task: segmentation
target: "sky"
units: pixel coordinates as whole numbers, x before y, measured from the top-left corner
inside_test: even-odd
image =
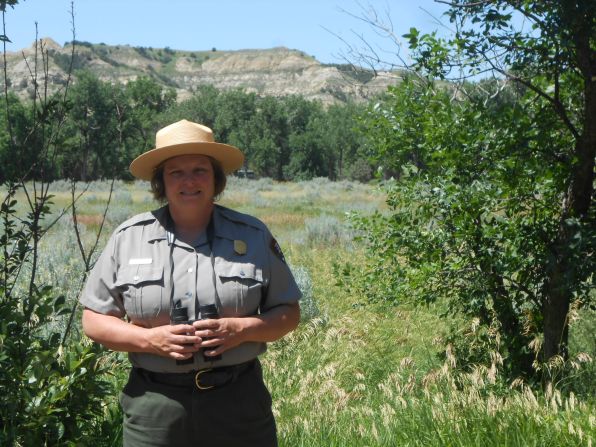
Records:
[[[365,47],[361,37],[377,51],[390,57],[397,45],[380,36],[360,18],[375,9],[384,22],[391,21],[395,35],[402,36],[413,26],[424,32],[442,28],[437,22],[446,6],[430,0],[372,0],[368,1],[346,0],[100,0],[74,0],[74,19],[76,40],[113,45],[124,45],[199,51],[215,49],[220,50],[264,49],[282,46],[303,51],[323,63],[345,63],[350,45],[359,48]],[[72,40],[72,29],[70,9],[71,0],[20,0],[13,10],[8,7],[4,18],[6,35],[11,41],[6,47],[7,51],[16,51],[30,46],[35,39],[35,22],[37,22],[39,38],[50,37],[61,45]],[[405,45],[401,52],[402,56],[407,57]]]

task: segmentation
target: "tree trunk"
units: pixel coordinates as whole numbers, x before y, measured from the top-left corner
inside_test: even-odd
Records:
[[[571,298],[571,291],[565,278],[570,274],[573,267],[566,260],[567,256],[560,256],[555,262],[552,270],[549,275],[546,287],[545,298],[543,306],[543,326],[544,342],[543,349],[544,359],[547,360],[558,354],[567,359],[568,325],[568,315]],[[567,243],[562,240],[562,244]]]
[[[547,360],[558,354],[567,357],[568,325],[568,314],[572,296],[572,283],[585,278],[579,278],[575,262],[571,259],[570,246],[575,233],[566,222],[568,218],[587,219],[592,201],[596,152],[596,64],[593,57],[589,53],[589,46],[583,46],[589,54],[582,54],[582,47],[579,48],[579,58],[583,60],[582,72],[584,76],[584,91],[585,97],[582,132],[576,143],[574,154],[576,159],[572,168],[570,181],[566,199],[563,203],[558,235],[553,247],[554,258],[545,287],[545,297],[543,308],[544,359]]]

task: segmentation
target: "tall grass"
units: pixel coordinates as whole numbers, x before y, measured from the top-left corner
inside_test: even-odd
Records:
[[[493,353],[491,363],[463,372],[457,368],[443,339],[448,324],[438,316],[441,304],[423,308],[397,307],[381,308],[364,305],[361,297],[354,296],[337,286],[336,266],[348,258],[355,264],[367,262],[358,246],[352,243],[352,233],[345,220],[345,213],[354,209],[367,213],[383,207],[383,196],[372,186],[346,182],[333,183],[323,179],[297,183],[276,183],[269,179],[251,180],[231,178],[220,204],[256,215],[266,222],[280,243],[304,293],[302,324],[296,331],[271,346],[262,359],[267,382],[272,392],[281,446],[592,446],[596,424],[593,383],[586,383],[584,395],[564,394],[552,386],[543,392],[534,391],[521,382],[512,387],[504,386],[499,374],[500,359]],[[69,300],[74,302],[81,273],[75,260],[78,255],[72,234],[72,220],[65,215],[48,235],[43,246],[43,278],[63,291]],[[128,216],[157,207],[148,192],[148,184],[117,182],[101,247],[111,231]],[[90,245],[107,197],[109,182],[94,182],[78,204],[85,242]],[[119,434],[120,414],[115,398],[106,408],[106,424],[114,424],[114,433]],[[67,202],[70,185],[54,184],[56,210]],[[580,348],[595,357],[592,332],[579,339]],[[127,376],[124,367],[113,378],[115,397]]]
[[[418,341],[414,336],[402,346],[395,339],[418,319],[425,320],[426,314],[409,315],[409,323],[391,318],[380,319],[379,325],[390,324],[395,333],[362,321],[358,316],[333,319],[329,321],[313,320],[270,350],[265,362],[267,374],[274,396],[274,405],[284,445],[325,446],[554,446],[592,445],[595,422],[593,402],[580,402],[573,394],[566,396],[551,388],[544,394],[540,394],[523,385],[513,389],[504,389],[499,385],[498,364],[493,368],[478,367],[466,374],[456,370],[452,358],[429,369],[404,352]],[[385,343],[387,351],[404,349],[393,357],[391,352],[376,351],[374,346]],[[364,321],[375,321],[373,313]],[[415,356],[424,355],[421,350]]]

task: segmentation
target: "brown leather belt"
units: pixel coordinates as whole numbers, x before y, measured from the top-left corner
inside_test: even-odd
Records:
[[[190,388],[195,387],[201,391],[205,391],[225,386],[234,382],[241,376],[255,367],[257,360],[255,359],[241,364],[193,371],[182,373],[170,373],[154,372],[140,368],[135,368],[140,374],[150,381],[161,384],[179,387],[186,387]]]

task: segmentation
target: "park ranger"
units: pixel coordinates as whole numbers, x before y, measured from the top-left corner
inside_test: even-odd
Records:
[[[225,189],[226,175],[243,166],[243,155],[236,147],[214,142],[211,130],[201,125],[184,120],[161,129],[156,136],[156,148],[137,157],[130,166],[132,174],[139,179],[150,180],[155,197],[167,203],[162,208],[135,216],[120,225],[112,235],[90,275],[80,299],[83,306],[83,329],[89,337],[111,349],[128,352],[132,367],[129,378],[120,398],[124,416],[124,446],[237,446],[277,446],[275,423],[271,409],[271,397],[263,382],[258,356],[266,350],[266,343],[278,339],[295,328],[300,320],[298,301],[301,295],[279,246],[265,225],[256,218],[216,205],[214,201]]]

